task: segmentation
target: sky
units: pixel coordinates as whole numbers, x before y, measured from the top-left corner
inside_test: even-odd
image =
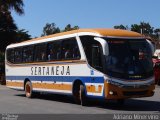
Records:
[[[67,24],[71,24],[73,26],[77,25],[81,28],[113,28],[113,26],[122,24],[130,26],[132,24],[138,24],[142,21],[151,23],[150,24],[150,25],[156,28],[160,28],[160,0],[24,0],[24,8],[25,14],[21,16],[20,16],[14,12],[12,12],[13,17],[19,29],[23,29],[27,30],[32,37],[37,37],[41,36],[43,29],[43,28],[46,24],[47,23],[55,23],[60,29],[64,29],[64,28]]]

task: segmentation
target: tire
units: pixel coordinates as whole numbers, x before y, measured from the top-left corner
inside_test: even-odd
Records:
[[[82,106],[88,105],[87,104],[87,100],[86,96],[85,89],[84,85],[80,85],[80,101]]]
[[[84,106],[87,104],[86,96],[85,91],[85,89],[84,85],[80,84],[79,86],[78,84],[78,89],[75,91],[74,95],[74,99],[77,104]]]
[[[118,105],[124,105],[125,104],[125,100],[123,99],[118,99],[117,102]]]
[[[32,88],[33,90],[32,85],[30,81],[27,81],[25,85],[25,94],[27,98],[32,98],[33,97],[33,93]]]

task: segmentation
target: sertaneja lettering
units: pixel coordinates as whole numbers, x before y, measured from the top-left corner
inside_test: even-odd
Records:
[[[68,65],[66,75],[70,75],[70,69]]]
[[[59,75],[59,66],[56,66],[56,75]]]
[[[31,75],[34,75],[33,68],[32,66],[31,69]]]
[[[68,66],[52,66],[48,67],[31,67],[31,75],[38,76],[44,75],[48,76],[57,75],[70,75],[70,67]]]
[[[64,75],[64,66],[62,66],[61,76],[62,75]]]
[[[49,67],[47,67],[46,75],[49,75],[50,71]]]
[[[37,74],[37,67],[36,66],[34,71],[36,76]]]
[[[39,70],[38,74],[41,75],[41,67],[39,67],[38,72]]]

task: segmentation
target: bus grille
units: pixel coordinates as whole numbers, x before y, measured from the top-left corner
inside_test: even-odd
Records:
[[[147,90],[145,91],[135,91],[127,92],[129,91],[125,92],[127,91],[123,92],[124,96],[132,96],[139,95],[143,95],[147,94],[148,91]]]
[[[141,86],[136,86],[137,89],[138,88],[144,89],[150,87],[147,85],[139,85]],[[131,89],[135,88],[135,86],[123,86],[123,88],[127,89]]]

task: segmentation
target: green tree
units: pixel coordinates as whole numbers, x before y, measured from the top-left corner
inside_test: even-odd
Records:
[[[139,25],[137,24],[132,24],[131,27],[131,31],[135,31],[136,32],[141,33],[141,29]]]
[[[125,26],[121,24],[122,25],[118,25],[114,26],[114,29],[120,29],[127,30],[128,28],[128,26]]]
[[[160,39],[160,28],[158,28],[154,30],[155,38]]]
[[[159,31],[160,33],[160,28],[158,28],[153,31],[155,32],[153,33],[158,34]]]
[[[142,22],[140,22],[140,25],[139,25],[143,34],[150,35],[154,34],[153,33],[153,31],[154,27],[150,27],[152,26],[148,23]]]
[[[65,32],[68,31],[75,30],[79,29],[79,26],[76,26],[72,27],[71,24],[68,24],[63,31]]]
[[[16,33],[17,27],[11,15],[11,11],[15,11],[16,13],[20,15],[24,14],[23,5],[24,7],[23,0],[0,0],[0,41],[2,44],[0,46],[0,51],[4,52],[6,48],[6,46],[12,43],[16,42],[17,38],[16,37],[17,34]]]
[[[49,24],[51,23],[47,23],[43,29],[43,34],[40,36],[52,35],[50,34],[60,33],[60,30],[58,26],[57,28],[55,23],[53,23]]]
[[[6,30],[6,32],[11,31],[15,31],[17,28],[16,24],[15,24],[10,12],[9,11],[4,13],[2,12],[0,12],[0,31],[3,32],[1,31],[5,32]]]
[[[12,43],[16,42],[16,32],[17,28],[16,23],[15,25],[13,18],[12,20],[12,16],[11,16],[9,11],[4,13],[2,12],[0,12],[0,44],[1,42],[0,47],[0,51],[4,52],[6,48],[6,46]]]
[[[144,22],[140,22],[140,24],[132,24],[131,27],[131,31],[133,31],[149,36],[147,35],[152,35],[154,30],[154,26],[153,28],[149,23]]]
[[[0,10],[1,12],[5,12],[13,10],[18,14],[20,15],[24,14],[24,8],[23,10],[24,5],[23,0],[0,0]]]
[[[17,42],[20,42],[31,39],[31,35],[30,35],[27,33],[29,32],[24,29],[20,29],[22,30],[17,30],[17,34],[16,32],[17,36],[16,34],[17,38]]]
[[[63,30],[59,30],[61,29],[55,25],[57,24],[53,23],[47,23],[43,29],[43,32],[41,36],[45,36],[58,33],[63,32],[74,30],[80,29],[79,28],[79,26],[76,26],[72,27],[71,24],[66,25],[66,26]]]

